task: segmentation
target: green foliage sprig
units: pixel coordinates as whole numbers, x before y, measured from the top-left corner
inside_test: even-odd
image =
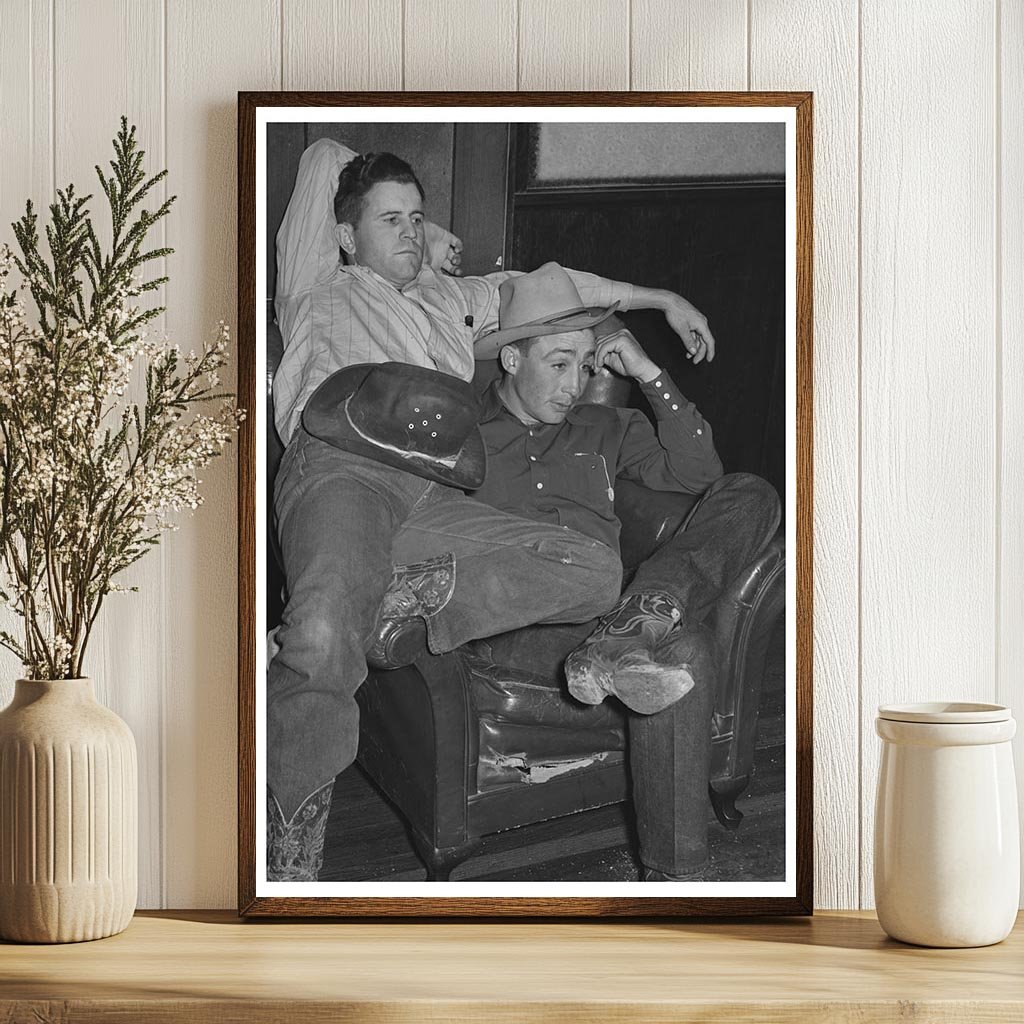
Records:
[[[73,185],[58,191],[45,228],[45,254],[32,202],[13,227],[20,255],[0,246],[0,560],[6,575],[0,595],[21,620],[20,637],[0,630],[0,643],[20,657],[30,678],[79,678],[88,642],[105,595],[123,589],[113,579],[157,543],[162,531],[177,528],[170,515],[200,505],[198,471],[224,450],[242,417],[231,394],[220,391],[218,371],[227,362],[228,328],[221,322],[216,339],[185,355],[165,341],[149,340],[146,327],[165,307],[139,308],[138,297],[159,288],[168,278],[143,279],[146,264],[171,254],[170,248],[144,249],[149,231],[171,210],[173,195],[151,211],[139,206],[167,173],[146,175],[134,128],[122,117],[109,176],[95,167],[111,215],[112,237],[108,247],[100,244],[87,205],[93,197],[76,195]],[[132,401],[133,381],[145,376],[145,400]],[[28,289],[36,315],[30,323],[23,294]],[[24,280],[16,287],[11,276],[16,269]],[[214,403],[212,413],[196,409]]]

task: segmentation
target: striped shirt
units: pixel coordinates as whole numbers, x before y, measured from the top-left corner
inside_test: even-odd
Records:
[[[498,288],[503,281],[521,272],[507,271],[480,277],[455,278],[425,267],[413,282],[399,290],[367,267],[339,265],[336,274],[291,304],[291,315],[285,331],[285,351],[273,385],[276,427],[286,445],[300,421],[302,409],[318,385],[335,371],[358,363],[401,362],[432,368],[468,381],[474,372],[473,343],[498,327]],[[632,286],[569,270],[585,306],[608,306],[618,300],[628,309],[632,298]]]

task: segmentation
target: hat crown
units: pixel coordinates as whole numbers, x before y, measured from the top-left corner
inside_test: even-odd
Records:
[[[356,364],[336,371],[321,382],[302,410],[302,424],[308,433],[332,446],[443,484],[469,490],[479,488],[486,475],[486,453],[478,425],[480,401],[470,383],[436,370],[409,364],[392,362],[379,364]]]
[[[558,263],[550,262],[532,272],[504,281],[499,288],[499,329],[503,330],[533,325],[549,325],[560,317],[580,313],[584,310],[581,297],[569,274]],[[579,330],[578,326],[566,325],[566,331]]]
[[[437,371],[400,363],[385,363],[374,366],[348,400],[346,412],[352,425],[368,440],[431,458],[443,459],[457,456],[470,433],[475,429],[479,415],[479,401],[471,385],[459,379]]]

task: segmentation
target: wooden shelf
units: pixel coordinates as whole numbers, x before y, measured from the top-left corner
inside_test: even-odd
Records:
[[[917,1020],[978,1023],[1024,1021],[1024,918],[1006,943],[975,950],[926,950],[888,941],[870,913],[828,912],[808,918],[745,922],[369,922],[242,921],[227,912],[140,912],[124,934],[97,942],[60,946],[0,945],[0,1020],[7,1024],[44,1021],[219,1022],[267,1021],[352,1022],[565,1022],[815,1021],[833,1024]]]

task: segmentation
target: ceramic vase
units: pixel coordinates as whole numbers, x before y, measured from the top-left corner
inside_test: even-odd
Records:
[[[1016,727],[1008,708],[999,705],[937,703],[882,706],[875,725],[883,742],[875,818],[874,892],[879,923],[890,936],[904,942],[933,947],[969,947],[993,944],[1006,938],[1014,924],[1019,901],[1019,847],[1018,812],[1011,743]]]
[[[137,764],[135,742],[129,727],[116,715],[96,701],[91,679],[51,680],[17,680],[13,702],[0,713],[0,938],[39,943],[73,942],[101,938],[122,931],[130,922],[137,899]]]

